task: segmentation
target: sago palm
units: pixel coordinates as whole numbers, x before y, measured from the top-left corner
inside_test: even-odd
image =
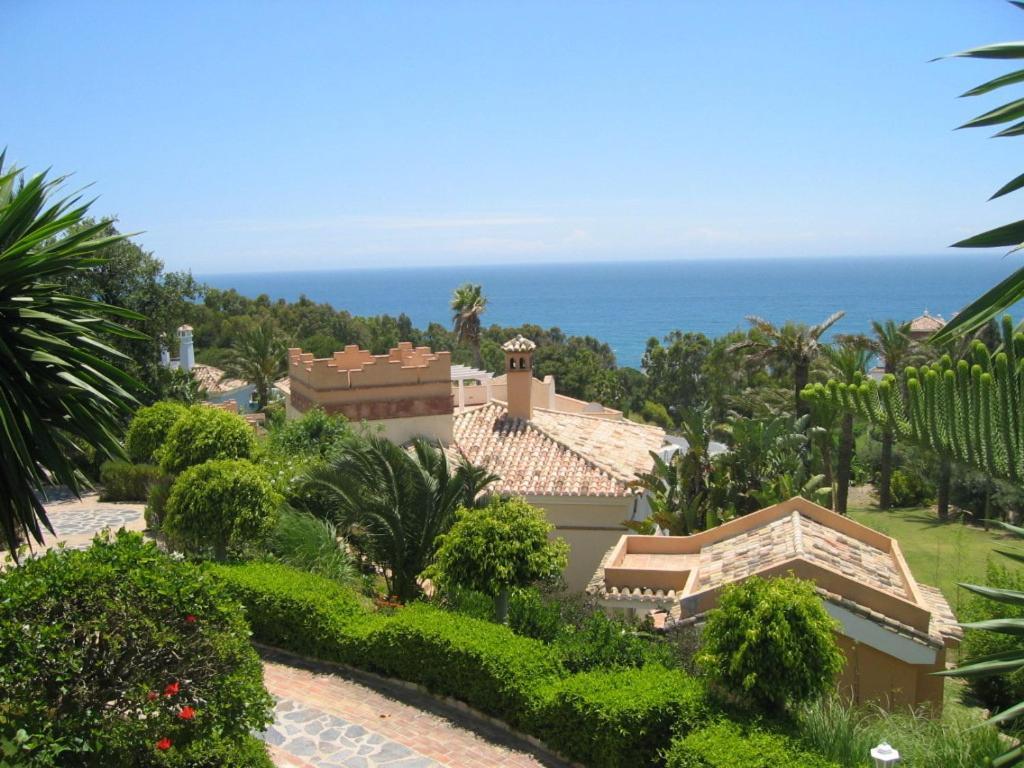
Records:
[[[777,326],[758,316],[747,316],[753,331],[750,338],[731,346],[729,350],[742,350],[747,352],[753,360],[782,370],[791,369],[794,377],[794,400],[796,416],[807,414],[808,406],[801,398],[800,394],[808,382],[811,365],[821,353],[821,338],[826,331],[846,314],[840,310],[815,326],[788,322],[781,326]]]
[[[287,345],[270,320],[264,320],[252,328],[240,334],[232,349],[232,355],[224,366],[225,375],[246,381],[254,385],[259,408],[264,408],[268,404],[270,391],[275,381],[287,373]]]
[[[888,320],[883,323],[872,321],[873,336],[872,341],[872,350],[882,358],[885,374],[894,374],[901,369],[911,349],[910,322],[898,324],[892,320]],[[891,491],[892,459],[894,436],[891,430],[885,428],[882,432],[879,489],[879,507],[886,510],[891,507]]]
[[[454,511],[466,500],[467,470],[453,472],[445,452],[422,440],[414,441],[409,451],[377,435],[354,437],[328,465],[313,470],[304,478],[307,484],[318,488],[325,502],[324,513],[332,518],[356,548],[382,572],[390,594],[406,603],[420,593],[418,577],[430,563],[436,551],[436,538],[448,530],[454,519]]]
[[[473,351],[476,368],[482,368],[481,345],[481,317],[486,308],[487,301],[482,292],[482,287],[477,284],[466,283],[455,290],[451,303],[451,308],[453,312],[453,330],[459,343],[468,345]]]
[[[127,358],[104,340],[113,336],[139,339],[141,335],[114,322],[112,318],[141,320],[135,313],[64,293],[57,284],[77,272],[103,263],[93,254],[121,237],[102,237],[107,221],[81,227],[88,208],[77,196],[51,200],[64,179],[47,179],[44,173],[25,180],[19,168],[6,169],[0,153],[0,524],[7,547],[13,551],[24,533],[41,543],[43,526],[53,531],[37,493],[47,484],[64,484],[77,494],[84,483],[73,462],[83,443],[110,457],[123,455],[118,439],[120,421],[130,413],[141,385],[121,369]]]

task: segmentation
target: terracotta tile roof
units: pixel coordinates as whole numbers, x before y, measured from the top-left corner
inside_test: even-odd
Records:
[[[928,634],[942,636],[950,644],[957,644],[963,639],[963,631],[945,597],[939,589],[931,586],[918,583],[918,587],[923,599],[930,609],[932,616]]]
[[[455,417],[452,449],[475,463],[484,466],[501,478],[494,490],[502,493],[541,496],[629,496],[632,492],[628,485],[638,471],[649,469],[652,461],[648,452],[660,448],[664,441],[664,432],[658,428],[573,414],[561,413],[535,409],[531,421],[509,418],[504,403],[493,402],[483,407],[465,411]]]
[[[507,341],[502,345],[502,349],[507,352],[512,352],[516,353],[523,352],[530,352],[536,349],[536,344],[532,341],[519,334],[515,337]]]
[[[206,390],[210,394],[220,394],[232,391],[247,386],[246,382],[237,379],[225,378],[224,371],[213,366],[202,364],[195,364],[191,370],[192,376],[202,390]]]
[[[903,599],[908,599],[906,585],[891,554],[808,518],[794,510],[793,514],[702,548],[699,561],[696,591],[702,591],[740,580],[751,574],[798,557],[834,570],[858,582]]]
[[[274,382],[274,386],[285,395],[290,395],[290,376],[285,376]]]
[[[910,324],[910,332],[915,333],[931,333],[942,329],[946,324],[945,320],[940,317],[931,315],[926,311],[924,314],[913,319]]]

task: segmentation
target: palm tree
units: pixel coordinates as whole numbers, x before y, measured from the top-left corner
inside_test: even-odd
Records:
[[[898,324],[892,320],[888,320],[883,323],[872,321],[874,336],[871,343],[873,351],[883,359],[884,373],[895,375],[902,367],[911,349],[910,322]],[[891,509],[891,492],[892,458],[894,436],[891,430],[886,429],[882,431],[879,491],[879,507],[884,510]]]
[[[225,365],[225,375],[246,381],[254,385],[259,409],[264,408],[268,404],[270,391],[275,381],[287,373],[287,344],[277,332],[271,320],[265,319],[254,327],[240,334],[232,350],[232,356]]]
[[[480,346],[481,340],[481,316],[485,310],[487,301],[483,295],[481,285],[466,283],[455,290],[451,303],[451,308],[453,312],[453,330],[459,343],[469,345],[474,355],[474,363],[477,368],[482,368],[482,359]]]
[[[731,346],[730,350],[746,350],[754,361],[781,369],[792,369],[794,378],[794,399],[796,416],[800,417],[808,413],[808,404],[802,400],[800,394],[809,380],[810,367],[821,353],[821,336],[844,315],[844,311],[838,311],[819,324],[812,326],[789,322],[780,327],[756,316],[748,316],[747,320],[752,324],[753,332],[749,338]]]
[[[64,484],[77,494],[84,483],[72,460],[81,453],[80,444],[92,446],[104,456],[123,457],[118,438],[123,420],[137,403],[135,397],[142,385],[122,370],[128,359],[103,340],[112,336],[135,339],[145,338],[110,319],[143,320],[141,316],[123,309],[63,293],[58,283],[104,261],[94,256],[98,249],[120,240],[122,236],[101,237],[108,221],[82,226],[88,207],[76,196],[49,201],[64,179],[47,180],[45,172],[26,181],[18,168],[4,169],[4,155],[0,152],[0,523],[7,548],[14,554],[23,533],[42,543],[42,526],[53,532],[37,493],[47,484]]]
[[[312,469],[304,479],[306,484],[320,489],[325,502],[324,512],[336,522],[355,547],[382,572],[389,592],[403,602],[411,601],[420,593],[419,576],[431,562],[436,551],[438,536],[450,529],[456,509],[466,500],[466,471],[453,471],[444,451],[423,440],[414,440],[409,451],[378,435],[365,436],[354,436],[329,464]],[[476,475],[477,484],[487,479]]]
[[[837,344],[823,348],[835,378],[845,384],[858,384],[863,380],[872,356],[868,340],[862,337],[847,337]],[[841,418],[840,436],[837,457],[836,478],[835,511],[846,516],[854,445],[853,416],[852,411],[844,411]]]

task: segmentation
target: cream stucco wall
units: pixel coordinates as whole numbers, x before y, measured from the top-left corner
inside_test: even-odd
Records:
[[[622,525],[623,521],[629,519],[633,511],[634,498],[610,497],[572,497],[528,496],[527,501],[545,511],[549,522],[557,528],[551,536],[563,538],[570,546],[568,564],[564,574],[569,592],[585,590],[606,551],[614,545],[627,530]]]

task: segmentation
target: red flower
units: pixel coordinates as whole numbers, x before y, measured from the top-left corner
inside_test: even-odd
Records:
[[[178,693],[180,689],[180,686],[178,682],[172,682],[165,687],[163,694],[166,698],[174,695]]]
[[[187,614],[185,618],[185,622],[188,624],[192,624],[196,623],[196,616],[191,614]]]
[[[178,718],[185,720],[192,720],[195,716],[195,711],[193,707],[187,705],[182,707],[178,714]]]
[[[157,741],[155,745],[158,750],[164,751],[168,750],[172,745],[171,739],[165,737]]]
[[[155,691],[150,690],[147,694],[147,700],[149,701],[153,701],[157,699],[159,695],[156,691]]]

